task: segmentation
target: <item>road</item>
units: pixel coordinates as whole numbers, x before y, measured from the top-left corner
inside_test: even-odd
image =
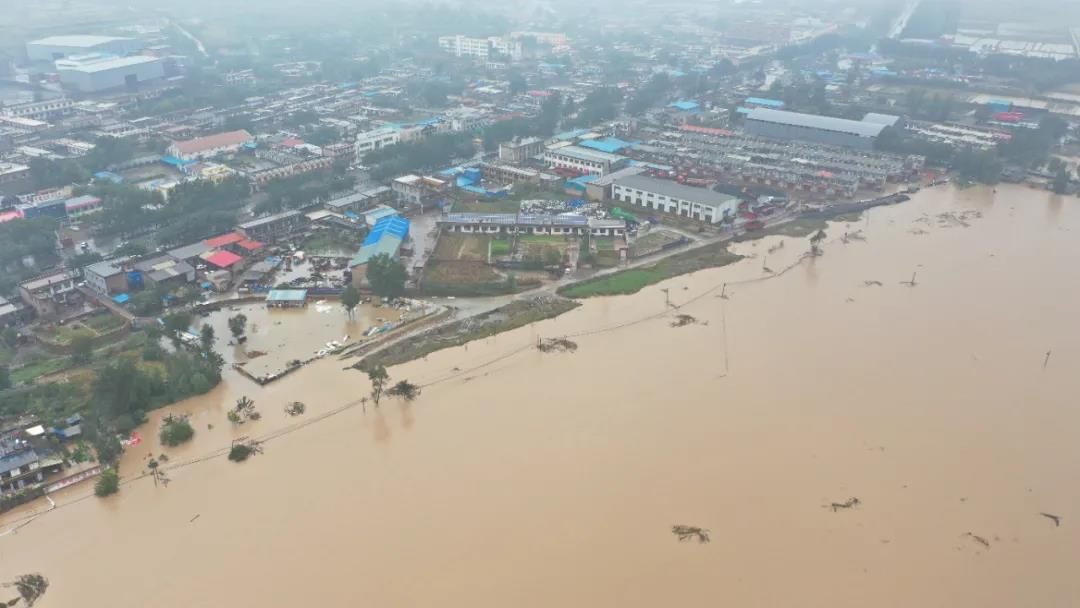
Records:
[[[198,50],[205,58],[209,58],[209,55],[203,43],[179,23],[180,22],[171,22],[181,34],[193,42],[196,46]]]

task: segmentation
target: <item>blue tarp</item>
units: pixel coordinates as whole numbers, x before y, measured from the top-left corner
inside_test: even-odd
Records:
[[[93,176],[95,180],[102,181],[110,181],[117,184],[123,182],[123,177],[115,173],[106,171],[102,171],[94,174]]]
[[[130,299],[129,295],[126,293],[122,293],[124,294],[119,294],[113,297],[112,299],[115,303],[119,304],[123,304],[127,303]]]

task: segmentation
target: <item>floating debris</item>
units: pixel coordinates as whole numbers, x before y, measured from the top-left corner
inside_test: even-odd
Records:
[[[777,252],[785,247],[785,241],[781,240],[778,244],[773,246],[768,249],[768,253],[771,254]]]
[[[1040,515],[1049,519],[1055,523],[1055,527],[1059,527],[1062,518],[1059,516],[1043,512],[1040,512]]]
[[[836,502],[832,502],[829,506],[834,513],[840,509],[850,509],[861,504],[861,501],[856,497],[850,497],[847,501],[840,503]]]
[[[846,232],[842,237],[842,241],[845,245],[851,241],[866,241],[866,237],[861,230],[859,230],[852,232]]]
[[[563,338],[555,338],[546,340],[542,338],[538,340],[537,349],[544,353],[555,352],[575,352],[578,346],[576,342]]]
[[[970,532],[968,532],[963,535],[970,537],[974,541],[978,543],[988,549],[990,548],[990,542],[983,537],[974,534]]]
[[[306,407],[304,403],[296,401],[294,401],[285,406],[284,410],[287,415],[292,416],[296,416],[304,414],[306,410]]]
[[[694,317],[687,314],[678,314],[674,319],[671,323],[670,322],[671,327],[683,327],[689,325],[695,324],[699,321]]]
[[[701,544],[710,542],[710,538],[709,531],[699,527],[683,525],[674,525],[671,532],[677,537],[680,542],[696,539]]]
[[[263,351],[255,350],[245,351],[245,355],[249,360],[254,359],[265,356],[267,353]]]
[[[880,287],[884,285],[881,281],[873,280],[867,280],[865,281],[864,282],[864,286],[867,287]]]
[[[929,234],[929,232],[925,230],[921,229],[914,229],[909,231],[910,234],[917,235],[924,235]]]

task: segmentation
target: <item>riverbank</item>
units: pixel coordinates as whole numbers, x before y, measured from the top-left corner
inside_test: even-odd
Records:
[[[462,345],[548,319],[556,317],[575,308],[580,304],[561,298],[538,296],[516,301],[491,311],[436,327],[406,339],[399,340],[362,357],[353,367],[362,371],[377,366],[389,367],[425,357],[437,351]]]

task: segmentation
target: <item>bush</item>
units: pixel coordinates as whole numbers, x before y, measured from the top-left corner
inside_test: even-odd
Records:
[[[174,447],[191,439],[194,434],[194,429],[185,417],[169,415],[163,420],[160,432],[160,440],[162,444],[170,447]]]
[[[241,462],[246,460],[251,454],[252,450],[249,446],[242,444],[237,444],[232,446],[228,455],[228,460],[235,462]]]
[[[106,469],[96,481],[94,491],[96,496],[103,497],[117,493],[119,489],[119,476],[116,469]]]

